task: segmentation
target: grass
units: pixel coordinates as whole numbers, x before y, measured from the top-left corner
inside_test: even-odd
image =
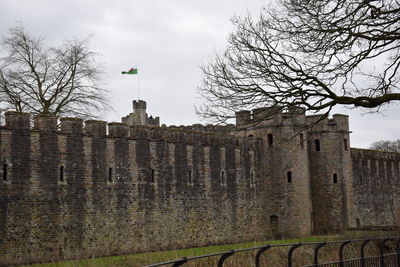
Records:
[[[394,236],[393,233],[381,232],[352,231],[341,235],[321,236],[313,236],[305,238],[242,243],[213,246],[165,251],[116,256],[98,258],[75,260],[40,264],[28,265],[31,267],[70,267],[119,266],[129,266],[136,267],[182,258],[227,251],[253,247],[269,244],[283,244],[303,242],[311,242],[340,240],[357,239],[367,237],[379,237],[391,235]],[[286,266],[288,247],[271,248],[262,258],[262,266]],[[224,266],[254,266],[255,250],[250,252],[245,252],[237,253],[227,259]],[[294,252],[294,266],[300,266],[310,264],[313,257],[313,246],[301,247]],[[338,244],[324,247],[320,252],[321,262],[337,261],[338,257]],[[208,258],[189,262],[186,266],[195,267],[212,266],[216,266],[218,261],[219,257]],[[359,245],[355,244],[346,248],[345,258],[355,258],[359,257]],[[376,255],[378,248],[370,244],[368,255]]]
[[[31,267],[73,267],[77,266],[81,267],[108,266],[141,266],[159,262],[177,259],[184,257],[189,257],[226,251],[259,246],[267,244],[279,244],[290,243],[305,242],[326,241],[336,239],[336,236],[312,236],[307,238],[295,239],[275,240],[271,241],[251,242],[204,247],[183,249],[170,251],[153,252],[127,255],[98,258],[75,260],[38,264],[28,265]],[[212,260],[217,260],[215,256]]]

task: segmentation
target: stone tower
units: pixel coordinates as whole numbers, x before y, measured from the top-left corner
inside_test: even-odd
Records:
[[[352,167],[351,154],[349,142],[349,133],[348,116],[337,114],[331,119],[322,119],[321,115],[307,116],[307,123],[320,122],[309,131],[307,139],[311,181],[313,218],[313,232],[317,234],[322,234],[330,232],[340,232],[350,226],[354,226],[353,211],[352,186]]]
[[[131,125],[146,125],[159,126],[159,117],[152,118],[154,117],[150,116],[149,118],[146,112],[146,102],[142,100],[134,100],[133,103],[133,113],[131,113],[125,117],[122,117],[122,122]]]
[[[242,111],[237,114],[237,130],[233,133],[237,136],[252,139],[257,143],[262,143],[260,156],[262,164],[256,166],[257,182],[257,187],[263,199],[264,207],[264,214],[260,215],[264,218],[265,226],[273,235],[278,236],[282,234],[292,233],[293,235],[302,236],[311,234],[311,211],[312,209],[310,183],[310,174],[306,140],[307,136],[306,132],[299,133],[306,121],[305,113],[303,109],[292,110],[285,113],[281,113],[274,118],[265,120],[275,111],[270,108],[262,108],[249,111]]]

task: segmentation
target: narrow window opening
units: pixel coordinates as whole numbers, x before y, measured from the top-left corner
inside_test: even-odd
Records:
[[[316,151],[320,151],[320,140],[319,139],[315,139],[315,149]]]
[[[356,218],[356,224],[357,228],[360,228],[361,226],[360,219],[358,218]]]
[[[64,166],[60,166],[59,171],[59,180],[60,182],[64,182]]]
[[[302,132],[300,135],[300,145],[301,149],[304,149],[304,136]]]
[[[151,169],[151,183],[154,183],[155,179],[155,170],[153,169]]]
[[[272,134],[268,134],[267,136],[268,142],[268,144],[271,148],[273,145],[273,135]]]
[[[237,139],[235,143],[236,147],[239,147],[240,145],[239,139],[238,141]]]
[[[189,185],[193,184],[192,176],[192,172],[190,169],[188,172],[188,181]]]
[[[109,168],[108,175],[108,181],[111,182],[112,182],[113,178],[113,168]]]
[[[362,174],[359,179],[360,185],[364,184],[363,183],[363,179]]]
[[[226,183],[225,177],[225,173],[223,172],[221,172],[221,178],[220,176],[221,180],[221,185],[225,185]]]
[[[5,163],[3,165],[3,180],[6,181],[7,181],[8,177],[8,165],[9,164]]]
[[[337,175],[335,172],[333,175],[333,183],[335,183],[335,185],[338,181]]]
[[[254,174],[252,171],[250,174],[250,186],[255,186]]]
[[[290,183],[292,182],[292,173],[293,172],[289,171],[287,173],[287,182]]]
[[[348,149],[348,141],[345,137],[344,142],[344,148],[346,152]]]

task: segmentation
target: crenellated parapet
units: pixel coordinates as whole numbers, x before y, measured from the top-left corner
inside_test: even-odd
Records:
[[[107,122],[98,120],[88,120],[86,121],[85,122],[85,134],[89,136],[96,137],[106,137],[107,133]]]
[[[114,122],[108,123],[104,121],[96,120],[88,120],[84,121],[79,118],[65,117],[59,118],[49,115],[38,115],[33,118],[33,126],[31,122],[31,114],[10,111],[5,114],[6,120],[4,129],[13,130],[25,130],[49,132],[56,132],[60,134],[78,135],[90,137],[117,138],[126,138],[131,140],[146,139],[150,141],[163,141],[173,143],[201,144],[206,146],[211,145],[216,145],[220,146],[237,144],[238,138],[225,133],[227,129],[232,129],[233,125],[222,126],[208,125],[204,126],[200,124],[189,126],[176,126],[162,127],[146,125],[129,125],[125,123]],[[247,142],[247,138],[239,141],[239,143]]]
[[[178,126],[172,125],[167,128],[176,129],[177,129],[189,131],[203,132],[212,133],[222,134],[226,134],[233,130],[236,126],[232,124],[222,125],[217,125],[209,124],[205,125],[199,124],[195,124],[191,125],[182,125]]]
[[[330,131],[341,132],[349,132],[349,125],[348,116],[343,114],[334,114],[331,119],[323,116],[325,115],[312,115],[306,116],[306,125],[312,125],[312,131],[322,131],[326,132]]]
[[[78,118],[65,117],[60,119],[60,132],[63,133],[73,135],[78,135],[78,136],[83,134],[83,120]]]
[[[297,107],[291,107],[285,110],[280,107],[262,107],[264,108],[259,108],[251,110],[243,110],[236,113],[236,126],[244,126],[254,124],[258,124],[267,122],[271,122],[276,124],[279,123],[284,123],[286,119],[293,118],[301,118],[305,116],[305,108]]]
[[[348,116],[343,114],[334,114],[332,118],[328,118],[321,114],[313,115],[305,115],[305,108],[297,107],[291,107],[285,110],[279,107],[265,107],[251,110],[244,110],[236,113],[236,126],[240,129],[259,127],[276,127],[289,126],[291,125],[300,129],[303,128],[309,128],[311,125],[312,131],[339,131],[348,132],[349,130]]]
[[[57,123],[58,121],[56,117],[49,115],[38,115],[34,117],[34,124],[33,129],[45,132],[50,132],[57,131],[58,129]],[[8,119],[6,115],[6,122],[7,120]]]
[[[30,119],[31,115],[28,113],[23,113],[12,111],[8,111],[5,113],[6,121],[5,127],[11,129],[11,128],[16,129],[23,129],[25,130],[30,129]]]

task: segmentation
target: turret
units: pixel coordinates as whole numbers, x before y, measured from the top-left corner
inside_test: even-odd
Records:
[[[127,116],[126,117],[122,117],[122,121],[123,123],[127,123],[129,125],[148,125],[159,126],[160,122],[159,121],[159,117],[157,117],[153,118],[152,116],[148,117],[148,115],[146,112],[146,108],[147,106],[145,101],[141,100],[135,100],[131,103],[133,103],[133,113],[131,113]]]
[[[245,174],[249,180],[249,184],[255,183],[259,193],[258,197],[263,199],[266,204],[262,212],[267,232],[276,237],[284,235],[289,236],[305,236],[311,234],[311,198],[309,168],[306,145],[304,139],[307,135],[306,131],[299,133],[301,125],[305,125],[305,119],[304,110],[291,110],[291,114],[281,112],[278,107],[266,107],[252,110],[252,114],[248,111],[237,112],[237,125],[241,126],[233,133],[238,137],[247,138],[249,144],[254,147],[254,157],[260,159],[255,161],[253,169],[249,166],[245,168]],[[244,155],[245,158],[252,158],[251,155]]]
[[[142,109],[145,113],[146,110],[146,107],[147,105],[145,101],[141,100],[135,100],[131,103],[133,104],[133,108],[134,112],[140,112]]]
[[[310,168],[313,214],[313,232],[317,234],[325,234],[331,232],[341,232],[354,223],[352,218],[353,214],[351,158],[349,140],[348,116],[337,114],[331,119],[325,118],[312,128],[308,135],[308,152],[310,160]],[[307,117],[308,122],[318,119],[316,116]]]

